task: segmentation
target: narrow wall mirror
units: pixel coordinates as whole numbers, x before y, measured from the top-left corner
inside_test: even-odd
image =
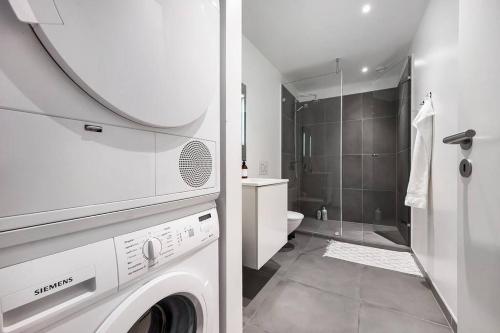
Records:
[[[246,85],[242,83],[241,86],[241,139],[242,159],[244,161],[246,161]]]

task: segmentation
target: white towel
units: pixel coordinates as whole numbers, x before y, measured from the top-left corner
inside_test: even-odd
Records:
[[[405,205],[416,208],[427,208],[428,194],[428,187],[430,172],[432,151],[433,131],[433,124],[434,112],[431,98],[426,98],[424,103],[413,122],[412,125],[417,131],[412,160],[410,177],[405,201]]]

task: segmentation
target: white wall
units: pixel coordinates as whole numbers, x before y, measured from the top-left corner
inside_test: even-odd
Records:
[[[455,318],[457,313],[457,160],[456,147],[443,144],[441,138],[458,132],[457,114],[458,104],[458,62],[457,58],[458,36],[458,0],[431,0],[412,43],[413,64],[412,85],[412,116],[414,117],[420,103],[428,92],[432,92],[432,98],[435,109],[434,135],[429,204],[429,210],[412,209],[412,249],[424,267],[438,292]]]
[[[281,172],[281,74],[247,38],[243,37],[242,60],[242,72],[243,82],[246,86],[247,98],[247,161],[249,177],[259,177],[280,178]],[[267,174],[259,174],[259,167],[261,162],[267,162],[268,166],[268,170]]]
[[[241,130],[240,107],[241,81],[241,31],[242,27],[241,14],[241,0],[221,0],[221,140],[220,148],[221,156],[221,194],[217,201],[220,225],[219,251],[220,255],[220,293],[219,297],[220,305],[220,333],[242,333],[242,328],[242,211],[242,192],[240,166],[241,161],[240,128]]]

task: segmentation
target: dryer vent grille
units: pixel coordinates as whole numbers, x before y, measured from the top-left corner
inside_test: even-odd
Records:
[[[192,187],[198,188],[204,185],[210,178],[212,171],[212,156],[207,146],[203,143],[199,141],[191,141],[185,145],[180,155],[179,164],[179,168],[181,176],[185,183]]]

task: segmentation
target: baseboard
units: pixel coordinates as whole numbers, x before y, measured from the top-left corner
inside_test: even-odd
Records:
[[[426,281],[429,285],[433,294],[445,317],[453,331],[457,333],[457,322],[453,317],[450,310],[449,310],[441,296],[438,292],[436,288],[423,266],[420,262],[416,255],[412,252],[414,258],[417,265],[421,271]]]

